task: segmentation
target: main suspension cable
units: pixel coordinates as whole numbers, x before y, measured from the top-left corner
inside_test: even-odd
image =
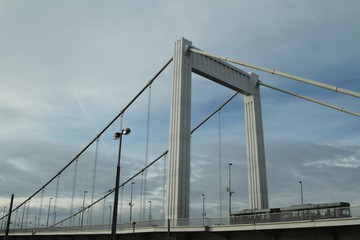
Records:
[[[212,113],[199,124],[189,133],[191,134],[195,131],[207,121],[214,115],[219,111],[229,102],[239,93],[237,92],[234,94],[226,101],[220,106]]]
[[[360,93],[335,86],[323,83],[308,79],[289,74],[285,73],[272,69],[270,69],[239,61],[225,57],[220,56],[208,53],[205,52],[195,48],[191,48],[190,51],[204,55],[210,57],[220,59],[224,61],[231,62],[240,65],[258,70],[280,76],[298,81],[305,83],[323,88],[337,92],[360,98]]]
[[[302,95],[289,91],[282,89],[260,82],[260,85],[285,93],[293,96],[307,100],[324,106],[335,109],[336,110],[344,112],[355,116],[360,117],[360,113],[355,112],[330,104]]]

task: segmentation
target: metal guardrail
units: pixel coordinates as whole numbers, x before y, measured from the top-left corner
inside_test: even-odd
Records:
[[[241,216],[235,216],[223,218],[202,218],[180,219],[161,219],[157,220],[141,221],[133,223],[121,223],[117,225],[117,231],[129,231],[141,228],[150,228],[159,227],[168,228],[170,223],[170,227],[208,227],[222,225],[241,225],[288,222],[326,220],[357,218],[360,218],[360,206],[357,207],[323,209],[320,210],[324,212],[313,212],[310,214],[303,211],[292,212],[291,214],[287,213],[277,213],[261,214]],[[42,228],[10,229],[11,234],[17,233],[26,234],[71,232],[97,232],[102,231],[111,233],[111,224],[106,224],[104,225],[71,226],[65,226]],[[0,230],[0,235],[4,234],[4,230]]]

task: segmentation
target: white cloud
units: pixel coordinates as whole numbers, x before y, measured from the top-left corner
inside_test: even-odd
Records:
[[[347,158],[330,159],[328,160],[322,160],[314,162],[303,164],[306,166],[314,166],[318,168],[325,167],[335,167],[352,168],[356,168],[360,167],[360,159],[355,157],[356,156],[351,156]]]

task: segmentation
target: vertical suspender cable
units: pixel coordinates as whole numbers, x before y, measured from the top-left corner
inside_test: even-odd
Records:
[[[147,171],[143,171],[141,175],[141,179],[140,206],[140,220],[145,220],[146,202],[146,195],[147,175]],[[144,167],[146,167],[148,162],[148,154],[149,136],[149,132],[150,116],[150,112],[151,92],[151,85],[149,85],[148,105],[147,118],[146,140],[145,154]]]
[[[141,179],[140,194],[140,204],[139,219],[142,220],[143,202],[144,204],[143,198],[144,200],[144,172],[142,172],[141,175]],[[144,163],[146,160],[146,155],[145,158]]]
[[[78,159],[77,157],[75,164],[74,176],[73,181],[72,198],[71,200],[70,215],[74,214],[73,213],[74,198],[75,194],[76,181],[77,173],[78,163]],[[75,219],[70,219],[70,227],[72,224],[72,220],[73,222],[73,226],[75,223]]]
[[[122,188],[121,194],[120,198],[121,198],[120,200],[119,219],[116,220],[120,220],[117,222],[121,223],[122,213],[123,197],[123,186]],[[124,116],[123,113],[120,117],[120,132],[122,131],[123,127]],[[122,175],[120,175],[120,183],[121,181]],[[121,169],[120,170],[121,172]]]
[[[16,224],[20,225],[18,224],[20,223],[17,223],[18,210],[20,209],[17,209],[16,212],[15,216],[14,229],[16,229]]]
[[[119,223],[121,223],[122,219],[122,212],[123,198],[124,186],[122,186],[121,191],[120,207],[119,219],[120,217]]]
[[[120,131],[122,131],[123,125],[123,114],[121,114],[120,119]]]
[[[89,225],[89,220],[90,214],[88,213],[92,211],[92,208],[88,208],[87,211],[86,225]]]
[[[96,180],[97,164],[98,154],[99,138],[98,138],[96,142],[95,158],[94,163],[93,179],[92,186],[91,205],[93,202],[94,198],[95,186]],[[91,208],[90,213],[90,225],[92,225],[92,218],[93,208]]]
[[[139,215],[139,219],[142,220],[142,216],[143,204],[143,194],[144,178],[144,172],[142,172],[141,175],[141,179],[140,194],[140,208]]]
[[[28,226],[28,221],[29,211],[30,205],[30,201],[28,201],[28,205],[26,213],[25,224],[25,228],[29,227]]]
[[[139,219],[142,220],[143,203],[143,197],[145,196],[143,196],[144,180],[144,172],[142,172],[141,175],[141,179],[140,194],[140,204]]]
[[[24,228],[23,227],[23,223],[26,210],[26,204],[24,204],[23,207],[22,220],[21,219],[20,229]]]
[[[77,227],[78,231],[80,228],[81,218],[82,214],[77,214],[79,215],[78,219],[78,223]],[[80,209],[79,213],[81,211],[82,212]],[[74,222],[75,222],[75,221],[74,220]],[[74,223],[74,225],[75,225],[75,224]]]
[[[105,206],[106,198],[104,198],[103,205],[102,219],[102,225],[104,225],[104,218],[105,210]]]
[[[56,222],[56,212],[57,204],[58,196],[59,188],[60,176],[62,175],[58,175],[56,189],[56,191],[54,205],[54,209],[53,214],[54,214],[53,219],[54,225]]]
[[[150,121],[151,99],[151,84],[149,87],[148,104],[147,121],[146,140],[145,158],[145,162],[144,167],[146,167],[148,163],[149,142]],[[143,189],[144,187],[143,194],[144,194],[143,201],[143,216],[142,220],[145,220],[146,210],[146,202],[147,184],[147,170],[145,170],[144,173],[144,182]]]
[[[163,173],[163,207],[165,207],[165,200],[166,184],[166,155],[164,155]],[[163,209],[163,219],[165,219],[165,209]]]
[[[40,227],[41,216],[42,212],[42,207],[43,199],[44,191],[44,187],[41,192],[41,196],[40,203],[39,211],[38,224],[37,226]]]
[[[221,157],[221,122],[221,111],[219,111],[218,114],[218,138],[219,138],[218,142],[219,146],[218,145],[219,161],[219,201],[220,207],[219,205],[220,215],[220,222],[222,222],[222,190],[222,182],[221,165],[222,160]]]

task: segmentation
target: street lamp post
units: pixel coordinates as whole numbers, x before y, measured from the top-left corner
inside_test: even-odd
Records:
[[[302,181],[299,181],[300,187],[301,200],[301,204],[303,204],[303,192],[302,185]]]
[[[132,209],[133,205],[132,201],[133,197],[133,186],[135,183],[136,182],[132,182],[131,185],[131,195],[129,204],[130,208],[130,218],[129,216],[130,220],[130,225],[132,222]]]
[[[229,195],[229,211],[228,209],[229,215],[229,219],[231,216],[231,197],[234,192],[232,191],[231,190],[231,169],[232,163],[229,163],[228,174],[228,187],[225,189],[228,191]]]
[[[84,210],[85,204],[85,196],[87,192],[88,191],[84,191],[83,199],[82,210],[81,225],[81,229],[83,225]]]
[[[131,238],[134,238],[135,232],[135,230],[136,222],[132,222],[133,228],[133,237]]]
[[[54,198],[50,198],[49,201],[48,211],[47,220],[46,227],[48,227],[49,220],[50,208],[51,200]]]
[[[112,240],[116,240],[116,236],[117,216],[118,198],[119,190],[120,170],[120,165],[121,149],[122,139],[122,135],[127,135],[131,132],[130,128],[125,128],[120,132],[116,132],[113,137],[116,140],[120,139],[119,140],[119,146],[118,159],[116,175],[115,187],[114,198],[113,217],[111,235],[112,236],[111,238]]]
[[[152,219],[151,208],[151,201],[148,201],[150,205],[149,212],[149,221],[153,220]]]
[[[205,196],[206,195],[202,194],[202,211],[203,225],[205,225],[205,215],[206,217],[205,208]]]

